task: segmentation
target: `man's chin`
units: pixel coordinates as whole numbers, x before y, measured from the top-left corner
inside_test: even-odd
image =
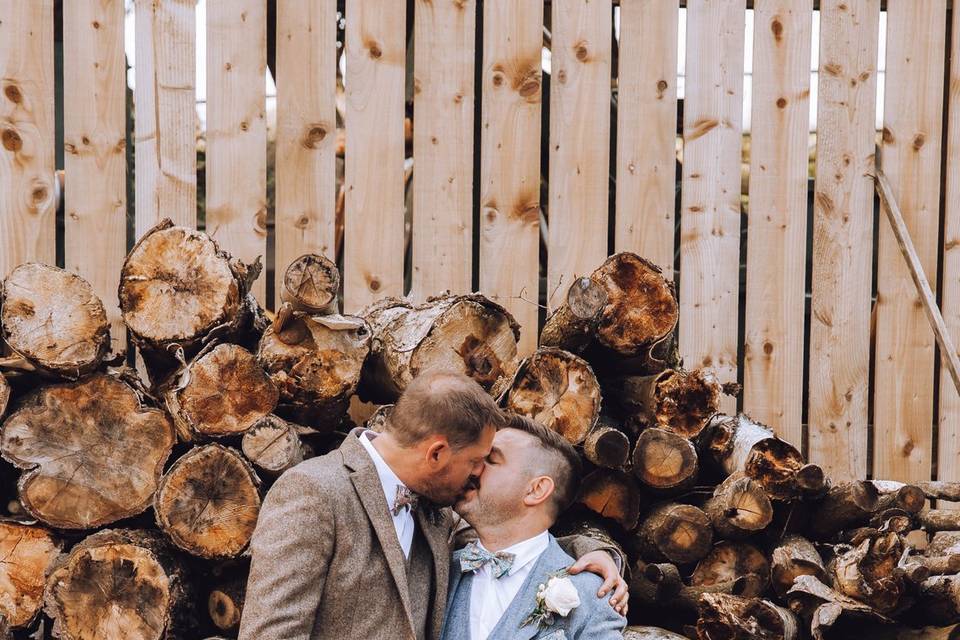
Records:
[[[478,489],[472,488],[465,491],[459,496],[458,496],[454,505],[454,509],[460,514],[464,509],[468,509],[471,504],[476,500],[478,493]]]

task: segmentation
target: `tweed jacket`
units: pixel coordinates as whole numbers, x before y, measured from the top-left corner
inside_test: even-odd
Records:
[[[603,580],[588,572],[569,577],[579,593],[581,604],[564,617],[555,616],[553,624],[541,628],[534,624],[522,625],[536,606],[536,596],[539,585],[546,583],[552,574],[571,565],[575,561],[561,549],[552,535],[549,545],[537,560],[523,584],[489,636],[489,640],[621,640],[626,621],[609,606],[608,598],[598,598],[596,594]],[[471,640],[470,620],[471,590],[474,572],[461,572],[459,562],[463,549],[454,553],[451,563],[448,606],[441,640]]]
[[[282,475],[266,495],[250,545],[251,565],[238,640],[416,640],[410,601],[410,590],[431,588],[427,585],[408,585],[405,560],[374,463],[356,437],[363,431],[356,428],[334,452],[302,462]],[[432,555],[433,590],[426,635],[429,640],[439,640],[446,603],[453,511],[445,507],[434,520],[418,510],[415,517]],[[581,536],[569,540],[571,551],[578,557],[591,550],[612,550]]]

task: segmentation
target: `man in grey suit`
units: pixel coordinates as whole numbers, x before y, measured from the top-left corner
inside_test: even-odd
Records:
[[[441,640],[619,640],[626,621],[596,593],[601,579],[588,573],[570,576],[565,571],[574,561],[558,545],[548,529],[575,498],[579,482],[580,462],[576,451],[562,436],[531,419],[516,416],[495,437],[481,486],[467,492],[455,508],[475,529],[480,539],[455,552],[451,565],[448,607]]]
[[[504,416],[489,395],[471,379],[447,372],[427,372],[417,377],[394,406],[383,434],[355,429],[334,452],[304,462],[283,474],[266,495],[251,543],[251,564],[239,640],[377,640],[438,640],[445,609],[453,515],[449,508],[468,488],[479,485],[496,430],[504,424]],[[608,592],[616,582],[615,606],[625,606],[625,587],[610,556],[586,539],[577,538],[572,548],[580,558],[577,568],[600,572],[610,581],[601,588]]]

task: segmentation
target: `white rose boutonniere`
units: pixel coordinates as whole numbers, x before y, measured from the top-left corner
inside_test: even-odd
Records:
[[[551,576],[546,583],[538,586],[536,598],[536,607],[521,625],[536,624],[540,627],[545,627],[553,624],[555,615],[565,617],[575,608],[581,604],[578,592],[565,570]]]

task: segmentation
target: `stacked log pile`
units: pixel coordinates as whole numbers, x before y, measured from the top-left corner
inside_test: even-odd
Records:
[[[275,317],[263,311],[248,292],[260,266],[241,264],[203,233],[162,223],[140,238],[124,263],[118,295],[123,317],[141,362],[110,352],[105,308],[85,280],[54,267],[27,263],[7,274],[0,292],[0,508],[0,637],[176,639],[235,636],[244,602],[248,546],[264,493],[281,473],[305,459],[332,450],[361,419],[347,408],[358,399],[367,403],[366,427],[382,430],[392,403],[417,374],[435,366],[460,371],[478,381],[506,409],[533,417],[559,432],[582,452],[586,471],[577,505],[558,522],[557,533],[577,531],[622,548],[632,588],[629,639],[825,639],[850,637],[947,640],[960,618],[960,511],[930,508],[930,500],[960,501],[960,485],[948,483],[832,482],[795,447],[749,416],[719,413],[721,394],[738,392],[707,369],[685,369],[675,348],[679,310],[673,286],[656,266],[634,254],[619,253],[570,285],[565,302],[547,318],[537,352],[518,359],[519,328],[507,310],[481,295],[440,294],[423,302],[387,297],[355,316],[338,313],[339,272],[327,258],[306,255],[288,266]]]

